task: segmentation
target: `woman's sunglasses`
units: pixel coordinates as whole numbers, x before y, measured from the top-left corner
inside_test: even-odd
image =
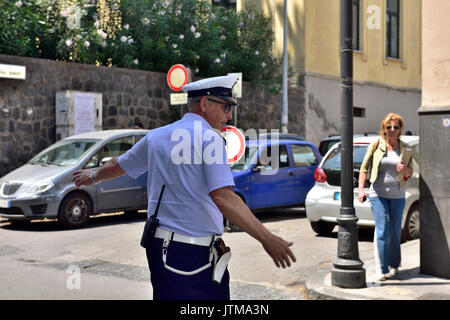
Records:
[[[397,125],[391,126],[392,125],[387,125],[386,128],[387,130],[391,130],[393,128],[395,130],[397,130],[401,128]]]

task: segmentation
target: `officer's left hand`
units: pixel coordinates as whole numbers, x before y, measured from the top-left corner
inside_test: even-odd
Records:
[[[296,258],[295,256],[289,247],[293,245],[293,242],[289,242],[277,236],[272,234],[271,238],[263,243],[263,246],[266,251],[272,258],[275,264],[279,269],[280,265],[282,268],[291,267],[291,261],[296,263]]]

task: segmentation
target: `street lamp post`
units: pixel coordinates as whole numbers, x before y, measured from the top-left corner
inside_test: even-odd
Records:
[[[288,33],[287,26],[287,0],[284,0],[283,15],[283,51],[282,74],[282,106],[281,129],[281,133],[288,133],[288,73],[288,66],[287,43],[287,31]]]
[[[353,204],[353,133],[353,65],[352,6],[353,0],[341,0],[340,6],[341,70],[340,88],[341,120],[341,201],[340,215],[337,221],[339,226],[338,237],[338,251],[336,260],[333,262],[332,277],[332,285],[345,288],[361,288],[366,286],[365,269],[362,268],[363,264],[359,258],[358,245],[358,237],[356,224],[358,220],[355,214],[355,210]]]

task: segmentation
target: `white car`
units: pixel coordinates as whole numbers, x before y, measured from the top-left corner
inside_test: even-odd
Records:
[[[341,204],[340,198],[341,190],[340,182],[341,166],[341,145],[339,142],[329,150],[322,160],[314,175],[316,181],[314,186],[307,195],[305,203],[307,217],[314,231],[320,235],[329,235],[337,224],[337,217],[339,217]],[[407,181],[405,186],[406,192],[406,202],[402,222],[402,241],[409,240],[418,239],[420,230],[419,219],[419,136],[401,136],[401,140],[410,146],[413,151],[413,166],[414,172],[412,177]],[[354,149],[354,206],[356,215],[358,219],[357,227],[374,227],[375,225],[369,200],[362,203],[358,201],[358,179],[360,167],[366,153],[366,150],[370,143],[380,138],[377,136],[368,136],[370,137],[355,138],[353,141]],[[369,193],[369,183],[367,180],[366,189],[366,193]]]

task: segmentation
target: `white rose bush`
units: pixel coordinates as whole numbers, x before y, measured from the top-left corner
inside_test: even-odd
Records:
[[[0,53],[103,66],[129,68],[165,72],[174,64],[181,63],[193,69],[196,75],[205,77],[226,74],[230,72],[242,72],[245,80],[277,90],[279,88],[281,69],[279,60],[273,56],[272,49],[275,36],[270,28],[270,19],[249,6],[239,12],[221,7],[211,6],[208,1],[187,0],[1,0],[0,5]]]

